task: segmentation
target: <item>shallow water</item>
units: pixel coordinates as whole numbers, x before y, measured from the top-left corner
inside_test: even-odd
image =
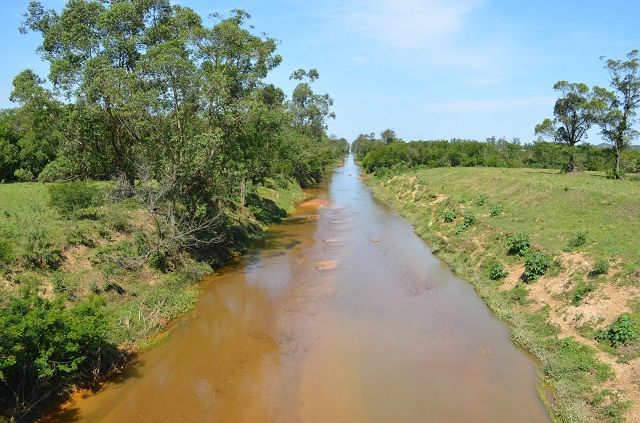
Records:
[[[107,385],[103,392],[74,399],[48,421],[117,422],[431,422],[550,422],[549,415],[536,393],[537,375],[534,361],[511,343],[506,326],[492,315],[468,283],[454,275],[413,232],[411,225],[382,204],[378,204],[358,178],[360,173],[351,156],[345,165],[335,170],[325,185],[313,191],[317,199],[302,205],[287,223],[274,226],[253,251],[202,282],[202,296],[193,312],[175,322],[168,341],[142,356],[141,362]]]

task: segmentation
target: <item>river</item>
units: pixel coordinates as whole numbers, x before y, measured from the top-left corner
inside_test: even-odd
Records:
[[[345,165],[332,171],[326,183],[311,192],[315,199],[301,205],[288,221],[272,227],[251,252],[202,281],[202,296],[192,312],[173,323],[168,341],[143,355],[138,363],[106,385],[102,392],[75,397],[47,421],[61,422],[543,422],[551,420],[536,391],[538,380],[535,361],[511,343],[506,325],[494,317],[469,283],[453,274],[414,233],[410,224],[373,198],[368,188],[359,179],[359,169],[350,156]]]

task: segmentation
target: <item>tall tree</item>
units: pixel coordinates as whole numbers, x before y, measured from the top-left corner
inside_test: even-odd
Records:
[[[134,160],[136,149],[146,140],[145,127],[141,124],[149,109],[149,102],[153,100],[153,91],[138,71],[138,60],[153,46],[164,41],[160,27],[171,12],[168,0],[141,0],[104,2],[93,0],[70,0],[60,14],[52,10],[45,10],[39,2],[33,1],[29,4],[22,31],[29,29],[42,34],[44,40],[38,50],[42,57],[50,63],[50,78],[56,91],[73,104],[73,111],[67,115],[69,141],[100,161],[112,163],[115,171],[124,172],[130,180],[134,180],[135,168]],[[88,122],[90,127],[97,127],[106,134],[106,138],[86,130]]]
[[[381,140],[386,143],[384,144],[389,144],[393,142],[398,140],[398,138],[394,130],[389,128],[384,130],[380,133]]]
[[[308,72],[303,69],[299,69],[292,74],[289,79],[293,79],[301,82],[294,89],[289,107],[294,117],[294,126],[301,132],[311,136],[320,142],[325,134],[327,127],[326,121],[331,118],[335,118],[335,113],[329,110],[333,104],[333,99],[327,94],[315,94],[312,89],[310,84],[319,79],[319,72],[315,69],[310,69]]]
[[[605,60],[605,69],[609,70],[611,91],[598,87],[594,87],[594,91],[599,104],[598,126],[600,126],[602,137],[611,144],[615,157],[614,175],[616,179],[621,178],[620,167],[621,152],[626,149],[631,141],[638,136],[638,132],[633,127],[637,110],[640,105],[640,51],[634,50],[627,55],[627,61],[610,59]]]
[[[535,127],[535,133],[548,137],[566,147],[569,161],[565,171],[570,172],[575,172],[574,153],[574,146],[587,138],[587,133],[595,120],[594,108],[595,104],[591,96],[589,88],[584,83],[570,83],[566,81],[559,81],[554,86],[554,90],[561,94],[554,106],[554,119],[546,119]]]

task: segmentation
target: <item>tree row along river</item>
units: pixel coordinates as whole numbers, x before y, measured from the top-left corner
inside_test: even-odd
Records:
[[[56,422],[315,422],[550,422],[549,414],[536,394],[537,375],[534,360],[511,343],[507,327],[493,316],[468,283],[453,274],[414,233],[410,224],[384,205],[377,203],[359,177],[359,170],[350,156],[345,165],[334,170],[324,185],[311,191],[315,198],[299,206],[290,219],[269,229],[267,236],[250,253],[202,281],[202,296],[194,310],[171,325],[169,341],[143,354],[139,362],[94,394],[77,395],[46,421]]]

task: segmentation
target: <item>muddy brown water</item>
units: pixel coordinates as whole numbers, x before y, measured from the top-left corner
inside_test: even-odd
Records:
[[[313,191],[316,199],[301,206],[286,223],[274,226],[253,251],[202,282],[202,296],[193,312],[173,323],[168,341],[143,355],[139,363],[106,385],[98,394],[78,395],[47,421],[55,422],[532,422],[550,422],[549,415],[536,393],[537,378],[535,361],[511,343],[506,326],[494,317],[470,285],[432,255],[428,247],[414,234],[411,225],[383,204],[377,203],[359,179],[359,170],[350,156],[345,165],[335,170],[325,185]]]

